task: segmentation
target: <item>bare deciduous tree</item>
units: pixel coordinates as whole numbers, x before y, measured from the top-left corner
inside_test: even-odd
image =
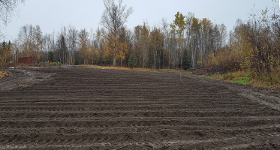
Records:
[[[88,50],[88,49],[89,33],[84,29],[82,29],[78,34],[79,39],[78,40],[79,42],[80,54],[83,60],[83,63],[86,64],[86,54]]]
[[[105,28],[110,36],[110,40],[114,41],[114,43],[117,43],[116,41],[117,41],[119,33],[119,31],[126,21],[129,16],[133,11],[133,8],[131,7],[126,10],[126,5],[122,6],[122,0],[119,0],[119,5],[115,4],[114,0],[104,0],[104,3],[105,9],[102,16],[101,21],[102,26]],[[113,62],[113,66],[117,65],[116,64],[116,58],[115,54],[113,54],[114,58]],[[114,53],[117,49],[117,46],[116,44],[112,47]]]
[[[42,33],[40,28],[38,25],[34,27],[35,26],[29,25],[24,25],[20,30],[18,37],[18,39],[20,46],[21,57],[26,57],[28,56],[37,57],[39,58],[41,54],[39,53],[41,52],[43,48],[42,47]]]
[[[73,60],[75,56],[74,57],[75,51],[79,50],[78,49],[77,47],[78,43],[77,45],[78,35],[78,30],[74,28],[76,27],[73,26],[69,26],[68,29],[67,43],[69,50],[71,56],[70,63],[73,63]]]
[[[3,26],[7,26],[7,24],[11,19],[11,18],[14,14],[14,12],[17,7],[20,3],[24,3],[26,1],[24,0],[0,0],[0,18],[1,22],[5,25]],[[1,31],[0,32],[0,36],[2,36]]]
[[[13,13],[16,8],[20,3],[24,3],[26,1],[24,0],[0,0],[0,17],[4,24],[5,26],[9,20],[13,14]]]

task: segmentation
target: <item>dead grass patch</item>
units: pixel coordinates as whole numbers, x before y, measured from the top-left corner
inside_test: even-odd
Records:
[[[126,67],[119,67],[105,66],[101,66],[85,65],[77,65],[80,67],[84,68],[88,68],[103,69],[110,69],[123,70],[127,70],[142,71],[155,72],[159,72],[159,71],[155,69],[143,68],[138,68],[134,67],[133,69]]]
[[[0,70],[0,79],[11,74],[10,72],[2,70]]]

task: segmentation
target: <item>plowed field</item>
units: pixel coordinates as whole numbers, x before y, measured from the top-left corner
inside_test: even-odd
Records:
[[[37,149],[66,149],[70,150],[83,149],[110,149],[131,150],[160,149],[164,150],[179,149],[280,149],[280,113],[278,105],[279,96],[259,93],[242,86],[200,78],[190,75],[183,75],[165,72],[151,72],[124,70],[96,69],[88,69],[68,67],[58,68],[37,68],[31,70],[46,76],[52,76],[46,79],[42,77],[32,78],[27,86],[10,88],[6,91],[3,87],[0,93],[0,149],[26,149],[30,150]],[[12,71],[13,75],[3,78],[0,82],[12,80],[18,76],[18,72]]]

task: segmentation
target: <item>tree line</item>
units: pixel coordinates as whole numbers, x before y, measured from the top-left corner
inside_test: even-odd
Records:
[[[122,6],[122,1],[117,4],[112,0],[104,0],[105,9],[100,22],[102,26],[95,31],[79,30],[72,26],[64,27],[58,32],[49,33],[43,34],[39,26],[26,25],[21,28],[17,39],[12,43],[13,51],[18,55],[15,57],[28,57],[26,56],[38,57],[40,61],[44,62],[48,60],[59,62],[63,64],[91,64],[121,66],[127,66],[131,54],[136,55],[137,66],[141,67],[158,68],[183,68],[183,62],[188,58],[191,67],[196,67],[205,65],[205,61],[211,52],[216,53],[218,50],[226,45],[227,33],[225,25],[218,25],[205,18],[201,19],[197,18],[191,13],[184,15],[178,12],[175,16],[174,22],[168,23],[164,18],[159,25],[152,27],[146,22],[131,29],[126,28],[124,24],[129,15],[133,12],[132,8],[125,9],[126,5]]]
[[[217,54],[209,56],[208,63],[209,65],[220,66],[229,70],[241,70],[246,71],[247,75],[252,79],[256,79],[270,85],[279,84],[280,82],[280,73],[279,75],[280,67],[280,23],[279,14],[274,12],[270,13],[268,9],[262,11],[260,15],[251,15],[250,19],[246,21],[237,20],[237,24],[232,32],[230,30],[229,37],[229,43],[224,47],[220,48]]]
[[[132,7],[126,9],[126,5],[122,6],[122,0],[117,4],[112,0],[104,0],[105,9],[100,22],[101,26],[94,30],[87,31],[86,29],[78,30],[74,26],[63,27],[59,32],[47,33],[43,34],[39,26],[26,25],[21,28],[18,37],[11,45],[15,59],[19,57],[24,57],[29,56],[38,57],[41,62],[52,61],[59,62],[63,64],[90,64],[120,66],[128,66],[130,55],[133,55],[133,60],[138,67],[161,68],[184,68],[210,66],[219,66],[231,70],[249,70],[253,76],[259,76],[265,73],[271,76],[272,69],[279,66],[279,22],[278,15],[274,13],[269,15],[269,10],[264,10],[260,16],[253,15],[250,19],[244,22],[238,19],[233,31],[228,34],[225,24],[217,24],[206,18],[196,18],[193,13],[184,14],[176,12],[173,22],[169,23],[164,18],[157,26],[149,26],[148,21],[136,26],[132,29],[128,29],[125,25],[126,20],[133,11]]]

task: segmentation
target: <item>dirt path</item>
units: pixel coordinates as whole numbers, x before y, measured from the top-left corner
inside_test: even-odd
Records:
[[[171,73],[162,73],[122,70],[96,69],[87,69],[67,67],[59,68],[35,68],[30,71],[40,76],[38,82],[17,88],[9,88],[0,91],[0,149],[77,149],[119,149],[123,150],[152,149],[254,149],[280,149],[280,113],[278,103],[279,94],[248,88],[244,86],[201,78],[190,75],[182,75]],[[6,83],[6,78],[0,80],[0,84]]]

